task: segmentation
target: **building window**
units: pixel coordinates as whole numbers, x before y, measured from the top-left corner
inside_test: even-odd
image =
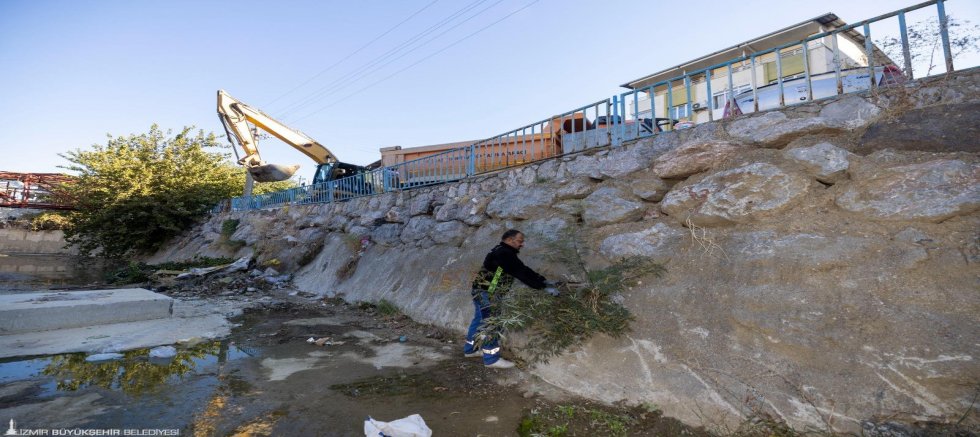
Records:
[[[672,107],[670,111],[670,117],[674,119],[679,119],[688,117],[690,114],[687,104],[683,104],[676,106]]]
[[[784,52],[780,54],[782,71],[781,72],[784,80],[792,76],[803,74],[804,70],[804,62],[802,54],[802,49],[796,49],[789,52]],[[764,83],[769,84],[778,82],[777,75],[777,67],[775,59],[763,64],[763,71]]]
[[[725,105],[728,98],[728,90],[724,90],[717,93],[713,93],[712,105],[712,109],[722,109]],[[743,84],[745,85],[736,86],[734,89],[734,96],[737,96],[742,93],[751,90],[751,84]]]

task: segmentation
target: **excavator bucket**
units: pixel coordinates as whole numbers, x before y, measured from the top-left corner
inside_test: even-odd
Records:
[[[290,178],[300,167],[299,165],[264,164],[246,168],[256,182],[272,182],[285,180]]]

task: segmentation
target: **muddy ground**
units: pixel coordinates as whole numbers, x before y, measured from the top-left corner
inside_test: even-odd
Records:
[[[478,358],[462,358],[461,341],[456,334],[413,322],[389,305],[355,304],[300,295],[282,283],[272,284],[243,273],[181,282],[166,280],[143,284],[182,300],[203,300],[221,306],[233,301],[245,307],[244,315],[234,320],[238,325],[228,338],[212,340],[192,339],[179,345],[174,358],[149,358],[149,349],[126,351],[122,359],[89,363],[84,353],[0,360],[0,420],[14,419],[19,429],[177,429],[181,435],[210,436],[314,435],[362,436],[365,417],[388,421],[419,413],[436,436],[582,435],[707,435],[702,431],[661,416],[655,406],[604,406],[566,394],[519,369],[499,370],[485,368]]]

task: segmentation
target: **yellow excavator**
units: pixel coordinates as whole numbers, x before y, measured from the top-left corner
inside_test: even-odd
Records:
[[[267,163],[261,159],[257,146],[258,136],[249,124],[265,131],[301,152],[318,164],[313,180],[314,185],[356,175],[368,176],[369,168],[340,162],[332,152],[308,136],[279,122],[261,111],[236,99],[223,90],[217,92],[217,111],[229,141],[233,146],[237,145],[245,152],[238,162],[246,168],[249,176],[246,183],[245,194],[250,196],[252,182],[269,182],[287,180],[299,169],[300,165],[284,165]],[[374,184],[362,183],[353,185],[369,187]]]

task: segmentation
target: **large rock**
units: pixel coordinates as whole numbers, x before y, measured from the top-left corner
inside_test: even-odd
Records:
[[[611,224],[638,220],[643,216],[644,206],[642,202],[635,201],[631,195],[615,187],[604,187],[595,191],[583,201],[584,210],[582,216],[585,223],[594,227],[599,227]]]
[[[683,243],[685,235],[684,231],[672,228],[665,224],[659,222],[648,228],[637,232],[617,234],[606,237],[600,245],[599,251],[602,255],[611,260],[634,256],[640,256],[650,258],[658,262],[663,262],[675,255],[678,246]]]
[[[405,223],[409,218],[407,210],[403,207],[392,207],[385,213],[384,218],[385,221],[391,223]]]
[[[782,235],[772,231],[753,231],[755,232],[734,233],[725,245],[726,252],[737,254],[742,262],[751,263],[755,262],[770,265],[777,263],[810,268],[826,268],[836,266],[846,266],[857,261],[875,248],[874,239],[839,235],[824,235],[809,233]]]
[[[637,171],[646,168],[650,165],[650,157],[642,152],[641,148],[635,147],[617,148],[601,158],[598,163],[598,171],[603,177],[616,179]]]
[[[456,216],[467,224],[472,225],[477,225],[483,222],[485,218],[485,214],[484,214],[491,199],[488,197],[474,197],[464,204],[460,204],[460,209]]]
[[[434,227],[431,237],[436,244],[446,244],[456,246],[463,242],[468,234],[468,226],[458,221],[451,221],[439,223]]]
[[[581,216],[583,213],[583,200],[577,199],[573,199],[554,203],[553,208],[566,214],[570,216]]]
[[[654,202],[660,201],[669,190],[668,184],[659,178],[645,178],[635,180],[630,183],[630,188],[633,194],[644,200]]]
[[[841,130],[841,125],[821,117],[794,118],[790,119],[783,112],[771,111],[760,115],[737,119],[728,126],[727,131],[731,137],[743,143],[758,145],[762,147],[780,147],[801,136],[837,131]]]
[[[571,180],[565,180],[557,182],[559,186],[556,192],[556,200],[577,199],[582,199],[588,196],[597,184],[586,178],[576,178]]]
[[[559,177],[559,172],[558,172],[560,161],[556,160],[547,160],[538,165],[536,169],[536,179],[545,180],[549,181]]]
[[[411,244],[424,238],[425,237],[429,236],[436,223],[436,221],[430,217],[424,216],[418,216],[411,218],[404,228],[400,236],[401,241],[406,244]]]
[[[504,188],[510,190],[517,189],[528,186],[536,182],[536,173],[534,169],[530,167],[525,167],[521,168],[516,168],[502,174],[504,179]]]
[[[845,210],[865,215],[871,219],[888,220],[917,220],[939,222],[954,216],[966,214],[980,208],[980,166],[957,160],[936,160],[923,163],[887,168],[874,172],[862,173],[860,179],[853,182],[836,200],[837,205]]]
[[[388,224],[384,224],[374,229],[371,234],[371,239],[377,243],[386,246],[394,246],[402,243],[400,237],[402,230],[402,225],[393,223]]]
[[[394,196],[390,193],[386,193],[388,194],[383,194],[369,197],[368,208],[372,210],[380,210],[384,211],[394,206]]]
[[[714,141],[710,142],[699,142],[687,143],[660,156],[654,162],[653,170],[656,175],[662,178],[681,178],[712,169],[719,164],[743,151],[747,147],[728,142]]]
[[[802,164],[812,176],[821,182],[833,184],[846,177],[849,164],[849,159],[855,155],[843,149],[826,142],[822,142],[813,146],[793,149],[784,152],[785,156]]]
[[[832,123],[851,129],[857,128],[865,125],[876,119],[882,111],[879,107],[858,96],[853,95],[849,95],[841,98],[828,104],[820,111],[819,116],[827,120]]]
[[[327,233],[325,229],[317,227],[310,227],[312,228],[301,229],[299,233],[297,238],[300,243],[305,244],[321,244]]]
[[[371,231],[369,228],[355,225],[351,225],[344,231],[349,234],[360,237],[360,236],[369,235]]]
[[[538,210],[551,204],[555,195],[553,191],[544,187],[536,186],[526,189],[520,189],[510,190],[500,193],[493,198],[487,206],[486,211],[492,217],[504,219],[525,219],[530,218],[534,211]]]
[[[330,229],[332,231],[338,231],[346,229],[347,225],[350,221],[348,218],[339,214],[334,214],[327,222],[327,229]]]
[[[461,208],[460,204],[454,202],[450,202],[435,208],[435,219],[440,222],[447,222],[460,218],[459,215]],[[466,205],[463,205],[464,208]]]
[[[494,193],[500,190],[503,184],[500,179],[496,176],[489,176],[480,181],[478,191],[485,193]]]
[[[430,214],[432,212],[433,204],[433,193],[429,192],[420,192],[409,201],[409,207],[408,209],[409,215],[414,216]]]
[[[906,111],[897,116],[877,121],[868,127],[854,152],[864,154],[887,148],[899,150],[914,150],[936,152],[953,152],[958,151],[975,152],[980,150],[980,103],[964,103],[958,104],[940,105]]]
[[[570,224],[566,219],[559,217],[551,217],[545,219],[531,220],[522,226],[522,230],[528,235],[542,238],[548,241],[557,241],[567,236],[567,232]]]
[[[806,194],[811,182],[800,174],[788,172],[768,163],[754,163],[710,175],[696,183],[683,186],[675,186],[661,202],[662,211],[683,221],[690,219],[692,223],[702,226],[750,222],[787,208],[796,200]]]
[[[581,155],[566,163],[567,173],[572,176],[584,176],[596,179],[602,179],[603,177],[599,170],[598,157],[593,155]]]
[[[247,246],[253,246],[262,239],[263,234],[251,220],[246,220],[242,219],[239,223],[234,232],[228,239],[230,241],[244,241]]]
[[[357,224],[361,226],[371,227],[379,223],[384,222],[385,212],[378,210],[365,210],[367,211],[362,211],[361,215],[357,219]]]
[[[681,136],[682,144],[701,143],[707,143],[724,141],[727,137],[723,124],[717,123],[703,123],[698,125],[691,129],[677,131]]]

